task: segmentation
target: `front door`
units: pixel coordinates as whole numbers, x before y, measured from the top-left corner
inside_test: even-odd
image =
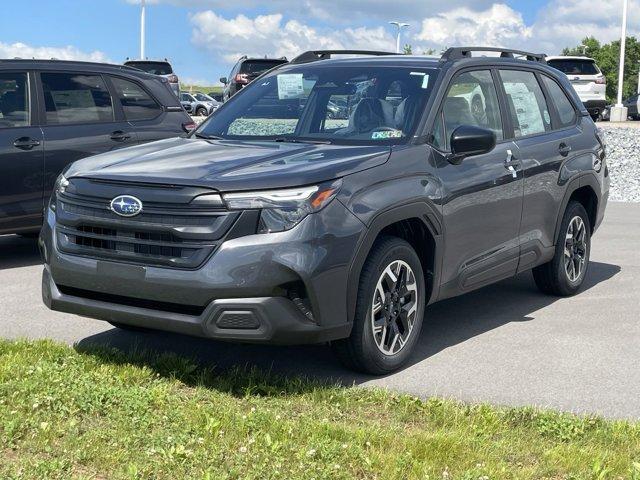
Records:
[[[523,177],[519,162],[519,152],[515,142],[505,140],[502,116],[493,74],[490,70],[466,71],[452,81],[442,107],[441,123],[435,130],[435,142],[441,151],[437,152],[438,174],[442,183],[443,195],[442,204],[444,223],[444,249],[440,298],[444,298],[462,293],[515,274],[518,266],[519,250],[519,232],[523,199]],[[451,134],[459,125],[472,125],[494,130],[497,141],[496,147],[489,153],[465,158],[460,165],[451,165],[446,159]]]
[[[32,125],[32,100],[33,96],[28,72],[1,71],[0,76],[0,234],[32,230],[40,227],[42,220],[43,198],[43,139],[40,127]]]

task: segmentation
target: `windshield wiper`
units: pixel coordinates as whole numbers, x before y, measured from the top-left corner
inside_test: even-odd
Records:
[[[297,143],[320,144],[331,144],[331,140],[299,139],[288,137],[277,137],[272,141],[282,143]]]
[[[221,140],[224,138],[223,137],[216,135],[209,135],[198,132],[197,131],[194,135],[195,137],[203,139],[214,140]]]

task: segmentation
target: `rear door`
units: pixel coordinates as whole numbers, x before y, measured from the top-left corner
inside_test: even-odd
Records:
[[[101,74],[78,72],[41,71],[39,75],[39,93],[43,107],[45,150],[45,198],[49,196],[56,177],[67,165],[79,159],[136,144],[137,137],[130,124],[114,109],[114,101]]]
[[[182,122],[189,120],[182,109],[166,112],[162,105],[155,98],[142,84],[129,78],[125,78],[117,76],[108,76],[117,106],[128,123],[130,130],[136,132],[136,142],[143,143],[173,137],[183,134]]]
[[[503,119],[505,106],[500,104],[494,80],[495,76],[490,69],[463,72],[453,79],[443,103],[441,120],[434,130],[434,145],[438,150],[438,174],[443,186],[444,250],[442,273],[441,298],[458,294],[516,274],[519,256],[519,228],[522,211],[523,189],[523,179],[518,162],[519,154],[513,141],[506,139]],[[452,132],[460,125],[472,125],[494,130],[497,140],[495,148],[487,154],[465,158],[460,165],[451,165],[445,158]]]
[[[42,221],[44,160],[42,131],[37,125],[36,100],[33,74],[25,71],[0,71],[0,234],[38,228]]]
[[[577,124],[578,117],[575,108],[556,81],[533,71],[508,69],[500,69],[502,92],[506,97],[509,110],[510,129],[518,148],[524,176],[524,193],[521,228],[520,226],[521,250],[519,271],[524,271],[548,258],[553,252],[555,229],[558,207],[565,192],[565,186],[559,181],[560,171],[563,165],[581,150],[580,133]],[[557,105],[552,102],[551,95],[558,98]]]

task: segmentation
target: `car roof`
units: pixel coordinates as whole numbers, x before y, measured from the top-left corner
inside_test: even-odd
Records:
[[[163,63],[171,65],[169,61],[165,59],[158,60],[146,59],[142,60],[130,59],[124,62],[125,65],[131,63]]]
[[[44,59],[23,59],[16,58],[12,59],[0,59],[0,69],[8,68],[31,69],[66,70],[72,69],[81,71],[94,72],[123,72],[143,78],[156,77],[140,70],[126,65],[92,62],[70,60]]]

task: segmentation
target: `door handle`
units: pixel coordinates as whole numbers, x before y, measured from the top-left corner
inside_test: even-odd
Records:
[[[558,150],[561,156],[565,157],[568,156],[572,149],[571,146],[568,145],[564,143],[561,143]]]
[[[517,172],[516,167],[521,164],[520,163],[514,156],[512,150],[508,149],[510,150],[507,150],[507,157],[504,162],[504,164],[505,168],[509,171],[514,179],[517,178]]]
[[[111,133],[110,138],[115,141],[125,141],[131,138],[131,136],[125,132],[123,131],[115,131]]]
[[[30,150],[35,147],[40,145],[40,141],[34,139],[30,137],[20,137],[13,142],[14,147],[24,150]]]

